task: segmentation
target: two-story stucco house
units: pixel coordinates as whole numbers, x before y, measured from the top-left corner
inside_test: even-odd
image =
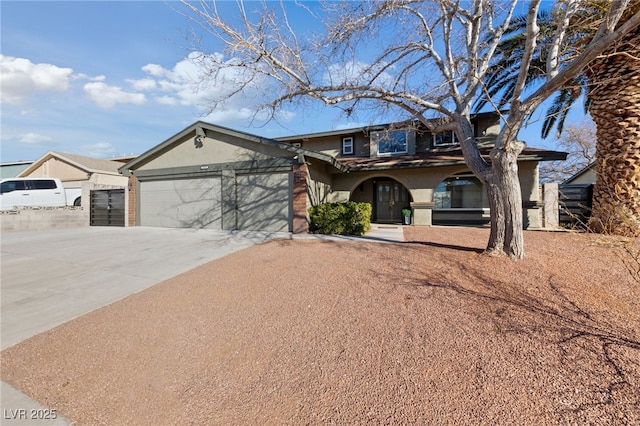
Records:
[[[371,203],[373,207],[373,222],[401,223],[401,209],[411,209],[413,225],[456,224],[485,224],[489,217],[487,198],[482,183],[469,172],[453,133],[433,134],[414,125],[392,124],[269,139],[202,122],[197,122],[120,168],[120,172],[129,177],[130,225],[303,232],[307,231],[307,208],[312,204],[348,200]],[[519,170],[523,199],[525,228],[541,227],[541,198],[538,179],[538,162],[565,159],[565,153],[527,147],[519,157]],[[490,113],[474,117],[476,134],[482,150],[488,155],[499,126],[498,118]]]

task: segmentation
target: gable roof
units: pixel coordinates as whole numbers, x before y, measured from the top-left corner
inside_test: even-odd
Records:
[[[92,158],[74,154],[50,151],[49,151],[20,173],[19,176],[22,177],[27,175],[38,168],[45,162],[51,158],[55,158],[78,168],[88,173],[98,173],[114,175],[119,175],[118,171],[119,163],[109,160]]]
[[[202,134],[207,130],[225,135],[242,139],[255,143],[273,147],[291,153],[291,157],[297,157],[299,162],[303,162],[306,157],[314,158],[328,163],[340,171],[346,171],[345,166],[340,163],[332,156],[319,152],[296,147],[290,144],[271,139],[258,136],[202,121],[197,121],[134,159],[117,170],[124,175],[130,175],[131,171],[154,159],[176,146],[182,143],[188,138]]]

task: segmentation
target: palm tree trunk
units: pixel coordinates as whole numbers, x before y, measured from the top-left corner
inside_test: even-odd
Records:
[[[590,83],[589,98],[591,102],[590,113],[596,124],[596,182],[594,188],[592,213],[590,223],[592,230],[601,233],[629,236],[640,236],[640,34],[638,29],[593,63],[587,71]]]

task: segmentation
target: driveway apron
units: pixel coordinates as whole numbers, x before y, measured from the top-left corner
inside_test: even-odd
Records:
[[[268,239],[290,236],[259,232],[231,232],[203,230],[138,227],[125,228],[107,227],[90,227],[86,228],[27,232],[9,232],[1,234],[1,347],[4,349],[30,337],[203,264]],[[32,399],[3,382],[1,387],[2,423],[13,425],[32,424],[31,411],[41,409]],[[69,424],[65,418],[58,418],[49,422],[38,420],[38,424]]]

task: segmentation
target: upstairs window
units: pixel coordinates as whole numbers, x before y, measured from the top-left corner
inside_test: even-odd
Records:
[[[342,140],[342,154],[345,155],[353,155],[354,153],[354,138],[352,137],[344,137]]]
[[[433,147],[448,146],[455,145],[458,143],[454,131],[448,131],[440,133],[433,134]]]
[[[372,142],[377,143],[378,155],[406,154],[408,152],[407,139],[407,130],[387,130],[385,131],[371,132],[371,138]]]

